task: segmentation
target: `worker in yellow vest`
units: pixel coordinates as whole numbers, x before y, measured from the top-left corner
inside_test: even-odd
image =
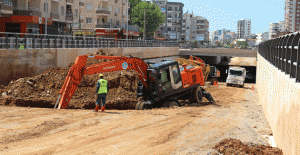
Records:
[[[98,94],[96,104],[95,110],[93,111],[98,112],[99,108],[99,106],[102,100],[101,111],[102,113],[105,109],[106,101],[107,94],[109,90],[109,85],[107,81],[103,78],[103,74],[101,74],[99,75],[100,79],[97,82],[97,86],[96,93]]]
[[[20,45],[19,49],[24,49],[24,45],[23,40],[20,41]]]

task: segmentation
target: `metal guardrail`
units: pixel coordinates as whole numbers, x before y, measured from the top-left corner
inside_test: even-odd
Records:
[[[10,33],[0,32],[0,49],[20,49],[21,45],[24,46],[24,49],[50,48],[111,48],[134,47],[179,47],[178,42],[165,41],[155,40],[147,40],[127,39],[129,40],[123,39],[110,38],[88,37],[69,36],[63,35],[48,35],[40,34]]]
[[[296,82],[300,82],[300,53],[299,49],[300,43],[299,37],[300,39],[300,32],[297,32],[286,35],[263,42],[259,44],[258,52],[261,55],[273,65],[279,69],[286,74],[290,75],[290,78],[295,78]]]

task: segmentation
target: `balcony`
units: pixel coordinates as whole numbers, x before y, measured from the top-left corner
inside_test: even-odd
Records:
[[[96,14],[99,15],[109,15],[110,13],[110,11],[106,8],[100,8],[96,10]]]
[[[66,0],[66,3],[69,4],[73,4],[74,3],[73,0]]]
[[[6,3],[0,4],[0,13],[3,14],[13,14],[13,9],[12,2],[10,3]]]
[[[20,9],[22,8],[18,9],[18,8],[13,10],[13,14],[15,15],[28,16],[36,16],[40,17],[42,16],[42,12],[38,9],[33,7],[26,9]]]
[[[97,23],[96,28],[110,28],[110,27],[109,23]]]
[[[114,16],[117,16],[117,13],[114,13]]]
[[[73,14],[66,14],[66,16],[65,20],[69,22],[73,22]]]
[[[197,23],[197,25],[205,25],[204,21],[203,23]]]
[[[172,23],[167,23],[167,26],[172,26]]]
[[[50,14],[50,18],[53,19],[59,20],[59,16],[60,17],[58,13],[54,12],[51,12]]]

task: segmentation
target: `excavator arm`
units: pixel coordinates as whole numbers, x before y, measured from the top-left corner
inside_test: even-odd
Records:
[[[71,68],[67,76],[63,86],[60,92],[60,95],[57,101],[58,103],[59,101],[58,109],[62,109],[66,108],[68,104],[76,90],[81,80],[85,74],[90,75],[99,73],[110,72],[125,70],[134,70],[138,72],[139,74],[138,76],[146,88],[148,89],[147,80],[147,71],[148,65],[142,60],[138,58],[132,58],[121,56],[91,56],[83,55],[77,57],[75,63]],[[114,61],[111,61],[93,65],[87,66],[86,65],[87,60],[90,56],[90,58],[99,59],[114,59]],[[54,108],[56,108],[57,102],[55,106]]]

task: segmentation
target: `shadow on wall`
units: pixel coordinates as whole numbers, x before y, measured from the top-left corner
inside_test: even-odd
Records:
[[[36,69],[28,64],[20,65],[14,64],[14,62],[9,61],[5,61],[7,62],[1,63],[0,72],[0,85],[7,85],[11,82],[10,81],[19,79],[20,78],[32,76],[36,74]]]

